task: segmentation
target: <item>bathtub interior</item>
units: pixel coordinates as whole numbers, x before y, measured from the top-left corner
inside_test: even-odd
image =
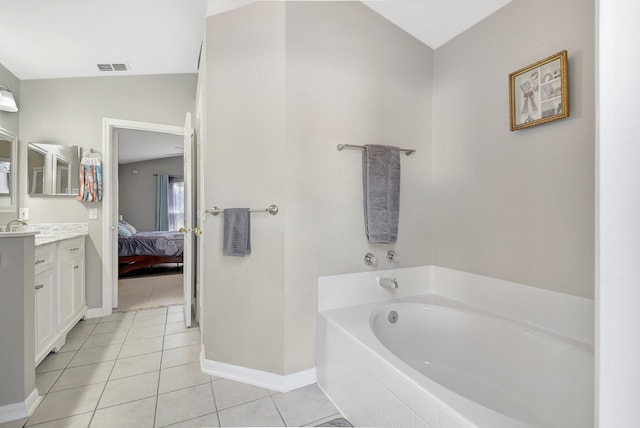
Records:
[[[381,290],[375,281],[380,272],[369,272],[318,278],[319,306],[316,365],[319,385],[342,411],[355,425],[415,427],[473,427],[510,428],[530,426],[593,426],[593,380],[593,300],[585,299],[435,266],[399,269],[383,273],[400,281],[399,290]],[[456,341],[444,340],[459,334],[462,327],[481,328],[474,322],[461,320],[449,327],[438,325],[425,341],[423,332],[416,336],[422,340],[408,340],[410,344],[437,342],[446,344],[431,350],[432,363],[426,376],[398,357],[407,345],[392,353],[375,336],[369,322],[373,309],[408,301],[439,305],[444,308],[471,309],[494,318],[495,322],[509,321],[531,329],[526,332],[515,330],[520,336],[501,341],[506,333],[486,336],[470,333]],[[532,376],[512,375],[514,368],[526,363],[531,367],[550,366],[542,379]],[[566,392],[561,395],[552,393],[567,389],[567,373],[573,373]],[[502,342],[513,343],[517,353],[503,347]],[[368,307],[367,312],[357,314],[357,308]],[[485,373],[490,371],[495,379],[487,380]],[[381,322],[386,321],[388,313],[382,313]],[[480,322],[485,328],[490,321],[486,319]],[[400,313],[399,324],[407,316]],[[450,355],[462,354],[458,361]],[[417,366],[426,364],[418,357]],[[558,363],[569,359],[574,363]]]
[[[457,308],[453,305],[446,306],[420,303],[397,303],[380,306],[371,316],[371,325],[376,338],[397,357],[421,374],[464,397],[499,412],[532,425],[549,427],[588,426],[592,423],[593,393],[593,355],[588,346],[550,334],[535,328],[479,312]],[[389,322],[388,315],[392,310],[398,317]]]

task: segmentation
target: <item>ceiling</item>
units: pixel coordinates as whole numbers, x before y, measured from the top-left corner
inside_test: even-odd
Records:
[[[167,157],[183,156],[183,136],[157,132],[123,129],[118,129],[118,154],[119,164],[123,164]]]
[[[196,73],[198,56],[205,25],[205,17],[254,2],[246,0],[0,0],[0,15],[2,22],[0,29],[0,62],[20,80],[91,76]],[[435,49],[506,4],[511,0],[394,0],[390,1],[363,1],[367,6],[429,46]],[[128,71],[99,71],[97,64],[127,64]]]

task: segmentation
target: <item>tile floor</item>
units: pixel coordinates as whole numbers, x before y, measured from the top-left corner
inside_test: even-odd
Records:
[[[183,273],[172,273],[174,274],[137,277],[119,279],[118,284],[118,307],[115,311],[120,312],[165,306],[176,305],[183,302]]]
[[[197,327],[185,328],[181,304],[162,308],[120,313],[97,319],[82,321],[70,332],[65,346],[56,354],[50,354],[36,369],[37,388],[44,397],[38,408],[24,426],[41,428],[68,427],[145,427],[292,426],[317,426],[342,416],[315,384],[287,393],[281,393],[203,374],[199,366],[200,332]],[[26,421],[21,421],[7,426],[19,427]]]

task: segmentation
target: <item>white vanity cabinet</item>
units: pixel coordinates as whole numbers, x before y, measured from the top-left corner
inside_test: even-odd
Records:
[[[83,310],[85,306],[84,286],[85,282],[85,273],[84,238],[76,238],[63,241],[58,244],[58,259],[59,273],[58,284],[59,288],[58,297],[59,316],[58,319],[58,329],[63,330],[67,330],[77,322],[80,314]]]
[[[81,236],[37,246],[35,254],[35,291],[36,365],[40,363],[50,351],[57,351],[65,344],[67,332],[87,313],[87,307],[85,303],[85,265],[84,236]]]
[[[50,244],[44,246],[36,247],[35,256],[35,279],[34,284],[35,306],[35,317],[36,359],[36,364],[43,359],[54,346],[56,341],[55,334],[57,327],[55,313],[57,295],[56,292],[56,268],[55,264],[56,248],[55,244]]]

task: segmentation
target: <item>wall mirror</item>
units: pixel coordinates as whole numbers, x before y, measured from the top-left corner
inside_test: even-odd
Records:
[[[78,193],[79,183],[80,147],[45,143],[28,143],[28,194],[32,196],[43,195],[71,195],[76,196]]]
[[[16,172],[17,160],[17,139],[15,135],[1,128],[0,129],[0,212],[15,212],[16,208],[16,182],[17,176]]]

